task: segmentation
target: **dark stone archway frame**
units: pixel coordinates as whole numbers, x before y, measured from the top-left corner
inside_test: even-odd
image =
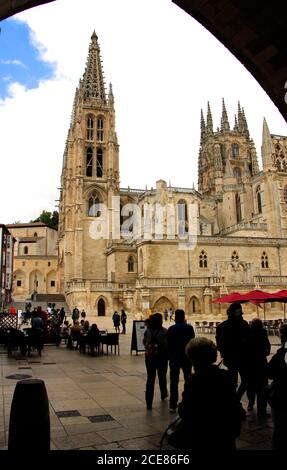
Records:
[[[287,122],[287,37],[286,33],[287,3],[276,0],[269,2],[262,2],[262,0],[171,0],[177,5],[198,21],[216,37],[250,72],[266,92]],[[49,3],[56,0],[2,0],[0,4],[0,21],[26,9]]]

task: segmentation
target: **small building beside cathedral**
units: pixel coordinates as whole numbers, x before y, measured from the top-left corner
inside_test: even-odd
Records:
[[[7,227],[15,239],[14,252],[13,287],[12,297],[14,301],[24,301],[32,298],[37,294],[54,294],[59,292],[58,288],[57,273],[57,247],[58,235],[57,230],[46,225],[40,222],[33,222],[31,223],[18,223],[7,225]]]
[[[245,291],[258,287],[272,292],[286,287],[287,279],[287,137],[270,133],[266,119],[263,123],[262,154],[262,169],[260,169],[254,143],[250,135],[246,116],[240,103],[232,126],[223,100],[220,128],[214,129],[211,109],[208,103],[206,118],[201,111],[201,134],[198,165],[198,189],[173,187],[162,180],[157,181],[155,189],[120,188],[119,158],[119,145],[116,132],[114,97],[111,84],[107,93],[104,84],[104,77],[97,34],[93,33],[89,49],[86,68],[75,94],[71,122],[64,151],[59,212],[58,267],[59,292],[64,293],[69,307],[86,308],[92,315],[111,316],[114,311],[124,308],[130,315],[167,309],[183,308],[190,317],[195,314],[214,315],[220,313],[220,305],[211,303],[212,299],[231,291]],[[282,309],[281,305],[273,304],[267,308]]]

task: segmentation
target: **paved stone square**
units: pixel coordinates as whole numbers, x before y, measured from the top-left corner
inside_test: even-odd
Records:
[[[7,450],[10,408],[15,386],[22,374],[45,380],[49,400],[51,429],[51,449],[56,450],[78,449],[83,450],[110,450],[115,449],[158,450],[162,433],[175,416],[168,411],[168,400],[160,401],[159,387],[156,383],[154,403],[151,411],[146,410],[144,398],[146,374],[143,353],[130,355],[131,337],[131,326],[129,323],[127,335],[120,335],[120,355],[113,354],[98,356],[84,355],[75,350],[71,351],[63,344],[59,347],[46,345],[41,357],[35,352],[29,357],[23,358],[15,352],[10,358],[2,347],[0,351],[1,374],[0,437],[0,448]],[[272,429],[271,419],[258,420],[256,414],[250,413],[243,424],[242,431],[237,443],[239,449],[261,450],[270,449],[270,440]],[[106,318],[97,321],[100,328],[107,328],[112,331],[111,320]],[[278,343],[278,338],[271,338],[272,343]],[[184,383],[181,377],[180,392]],[[14,379],[6,377],[17,375]],[[23,406],[29,406],[28,402]]]

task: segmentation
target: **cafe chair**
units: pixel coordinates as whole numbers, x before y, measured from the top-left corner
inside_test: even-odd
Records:
[[[107,355],[110,349],[111,355],[114,351],[114,354],[118,353],[118,355],[120,354],[119,339],[119,333],[108,333],[105,338],[102,338],[101,340],[103,344],[106,344],[106,351]]]

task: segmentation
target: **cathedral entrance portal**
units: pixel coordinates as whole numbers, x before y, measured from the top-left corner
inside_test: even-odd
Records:
[[[98,316],[105,316],[106,312],[106,305],[104,299],[100,298],[97,305]]]
[[[155,312],[163,313],[165,309],[166,310],[169,310],[170,308],[174,311],[173,306],[171,303],[167,298],[163,296],[156,301],[154,305],[153,310]]]

